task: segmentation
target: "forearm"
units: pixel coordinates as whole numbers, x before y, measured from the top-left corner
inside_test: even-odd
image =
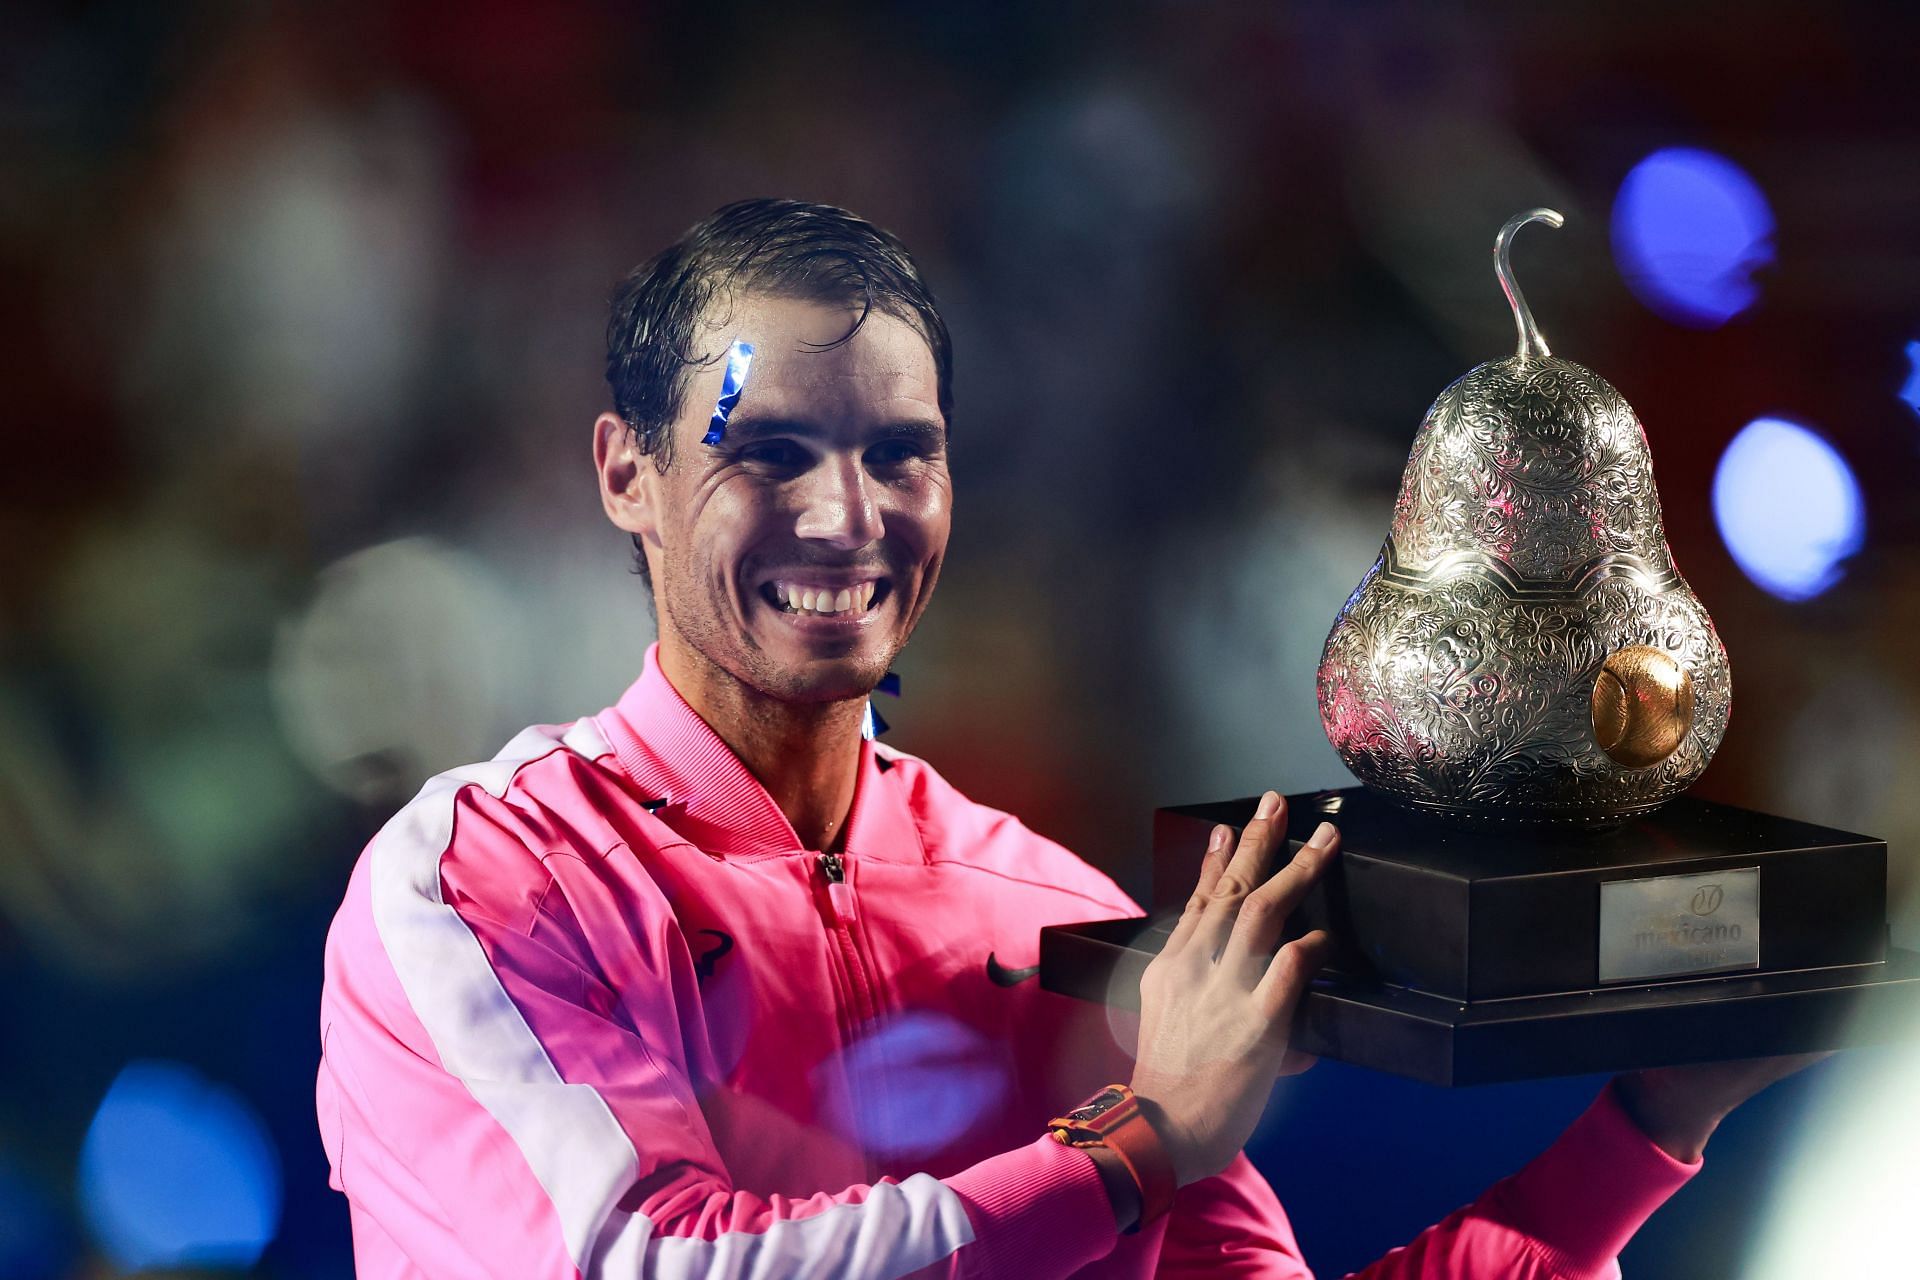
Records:
[[[1705,1063],[1628,1072],[1614,1079],[1614,1094],[1637,1126],[1669,1156],[1686,1163],[1698,1162],[1717,1125],[1743,1102],[1776,1081],[1799,1071],[1829,1054],[1815,1053]]]
[[[1647,1073],[1630,1073],[1614,1080],[1615,1093],[1622,1109],[1643,1133],[1673,1159],[1686,1164],[1700,1163],[1708,1141],[1727,1111],[1694,1108],[1660,1085],[1659,1078]]]
[[[1116,1206],[1116,1193],[1102,1160],[1119,1161],[1109,1152],[1069,1147],[1047,1136],[1028,1145],[990,1158],[943,1180],[958,1195],[972,1227],[973,1240],[960,1254],[960,1274],[967,1277],[1065,1277],[1112,1251],[1123,1216],[1138,1211]],[[1131,1187],[1131,1176],[1121,1167],[1116,1172]]]
[[[1571,1277],[1611,1275],[1617,1255],[1649,1217],[1699,1170],[1699,1161],[1681,1161],[1649,1138],[1623,1107],[1617,1086],[1609,1085],[1546,1151],[1490,1190],[1481,1202],[1488,1216],[1526,1234],[1554,1259],[1557,1271]]]
[[[1548,1149],[1513,1176],[1497,1183],[1476,1201],[1358,1274],[1366,1280],[1511,1280],[1597,1280],[1614,1275],[1617,1254],[1650,1215],[1697,1170],[1698,1164],[1679,1161],[1641,1132],[1611,1087]]]

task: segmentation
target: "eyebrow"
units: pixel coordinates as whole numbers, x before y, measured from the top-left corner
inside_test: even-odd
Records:
[[[809,439],[826,439],[838,434],[835,430],[811,421],[773,417],[736,416],[728,422],[726,437],[728,444],[739,444],[780,436],[790,436]],[[864,433],[869,444],[897,438],[911,441],[927,452],[938,452],[946,447],[948,430],[938,421],[915,418],[890,422]]]

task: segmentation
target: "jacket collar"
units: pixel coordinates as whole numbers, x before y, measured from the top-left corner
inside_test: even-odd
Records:
[[[726,743],[676,691],[659,667],[657,642],[646,650],[642,673],[615,705],[595,717],[624,772],[642,792],[650,810],[689,843],[714,856],[806,853],[784,813]],[[890,774],[891,763],[875,751],[874,741],[863,740],[854,797],[842,849],[850,857],[896,862],[925,862],[923,847],[902,783]]]

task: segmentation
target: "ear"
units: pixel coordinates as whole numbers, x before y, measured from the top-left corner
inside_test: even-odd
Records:
[[[635,435],[620,416],[604,412],[594,421],[593,452],[601,502],[606,515],[615,526],[639,537],[645,544],[657,548],[661,546],[658,528],[661,477],[651,458],[639,450]]]

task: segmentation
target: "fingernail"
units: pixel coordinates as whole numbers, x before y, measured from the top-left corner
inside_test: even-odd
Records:
[[[1226,825],[1216,825],[1211,832],[1207,848],[1209,853],[1218,852],[1225,848],[1232,830]]]
[[[1308,846],[1316,849],[1323,848],[1330,844],[1337,832],[1336,828],[1329,822],[1321,822],[1308,841]]]
[[[1256,819],[1267,819],[1273,817],[1279,808],[1280,798],[1277,793],[1268,790],[1261,798],[1254,814]]]

